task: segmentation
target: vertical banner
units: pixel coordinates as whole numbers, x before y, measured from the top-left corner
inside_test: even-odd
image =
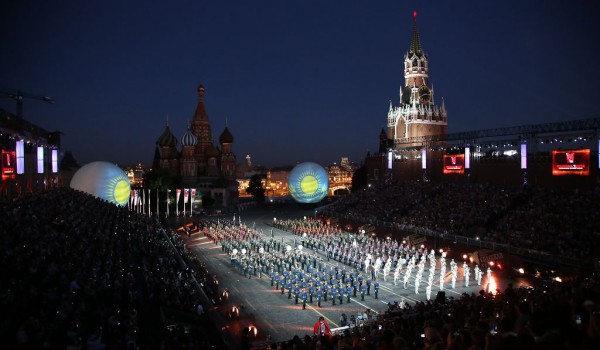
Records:
[[[427,153],[426,148],[423,148],[421,152],[422,154],[421,159],[422,157],[422,169],[426,169],[426,165],[427,161],[426,159],[427,157]]]
[[[181,193],[181,189],[177,189],[176,192],[176,215],[179,216],[178,205]]]
[[[465,164],[464,162],[465,169],[470,169],[470,149],[469,147],[465,147]]]
[[[147,208],[148,212],[147,213],[149,217],[151,213],[151,204],[150,189],[148,189],[146,190],[147,204]]]
[[[387,166],[388,170],[391,170],[392,168],[393,154],[392,150],[388,150],[387,159]]]
[[[189,191],[189,189],[187,188],[184,189],[184,194],[183,199],[184,197],[183,203],[184,201],[183,210],[183,214],[185,217],[186,213],[186,205],[188,201]]]
[[[53,173],[57,173],[58,171],[58,150],[56,149],[52,149],[51,155],[52,159],[51,158],[52,164],[52,171]]]
[[[190,215],[193,215],[193,204],[195,199],[196,193],[196,189],[194,188],[191,189],[190,206]]]
[[[129,205],[129,210],[131,211],[134,205],[135,201],[135,190],[132,189],[130,192]]]
[[[44,172],[44,147],[40,146],[38,146],[37,149],[37,173],[39,174],[43,174]]]
[[[20,140],[16,142],[16,164],[17,174],[24,174],[24,166],[25,168],[24,161],[24,141]]]
[[[168,219],[169,215],[169,208],[170,194],[171,190],[169,189],[167,189],[166,200],[166,216]]]
[[[527,144],[523,143],[520,146],[520,153],[521,165],[521,169],[527,169]]]

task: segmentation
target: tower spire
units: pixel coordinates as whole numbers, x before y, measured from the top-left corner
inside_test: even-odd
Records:
[[[205,109],[204,100],[205,89],[203,85],[199,85],[197,89],[198,95],[198,101],[194,115],[194,119],[201,120],[208,120],[208,116]]]
[[[420,36],[417,25],[417,11],[413,11],[413,18],[414,22],[412,36],[409,52],[409,56],[411,52],[412,53],[417,54],[415,55],[420,56],[424,53],[423,52],[420,40]]]

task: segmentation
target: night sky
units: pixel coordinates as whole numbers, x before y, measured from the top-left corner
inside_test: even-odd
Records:
[[[500,1],[329,1],[325,0],[277,1],[2,1],[0,5],[0,89],[14,89],[54,97],[56,104],[25,99],[24,118],[47,129],[63,131],[62,150],[70,150],[80,164],[103,159],[125,165],[138,163],[151,164],[156,141],[165,128],[167,115],[172,132],[180,139],[195,111],[198,84],[206,86],[205,100],[215,142],[227,124],[235,139],[233,147],[239,162],[249,153],[256,165],[277,166],[312,160],[327,166],[345,156],[359,163],[369,151],[377,151],[379,131],[385,126],[390,99],[397,106],[403,78],[403,60],[410,43],[414,9],[418,12],[417,20],[423,47],[429,56],[430,78],[435,90],[435,103],[445,99],[450,132],[600,117],[600,12],[597,0],[549,1],[504,0]],[[13,112],[16,106],[12,100],[0,99],[0,108]]]

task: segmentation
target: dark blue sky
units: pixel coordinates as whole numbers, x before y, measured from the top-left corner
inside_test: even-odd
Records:
[[[600,117],[600,12],[597,0],[552,1],[514,0],[492,1],[325,1],[3,1],[0,6],[0,89],[18,89],[55,98],[54,106],[33,100],[24,100],[24,118],[47,129],[63,131],[63,150],[70,150],[81,164],[100,159],[125,164],[151,164],[156,140],[164,130],[167,114],[172,131],[180,139],[195,109],[198,83],[206,86],[206,105],[216,141],[227,121],[235,140],[234,147],[239,162],[249,153],[255,164],[274,166],[311,160],[326,165],[346,156],[359,163],[367,152],[377,150],[379,132],[385,125],[390,99],[397,105],[399,88],[403,81],[403,57],[409,46],[413,23],[412,12],[417,9],[422,44],[429,57],[431,79],[437,103],[444,97],[448,113],[448,132]],[[0,98],[0,108],[14,112],[14,102]]]

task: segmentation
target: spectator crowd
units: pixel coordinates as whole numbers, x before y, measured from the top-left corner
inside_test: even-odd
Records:
[[[543,253],[566,256],[587,262],[600,255],[600,193],[596,191],[583,191],[579,189],[552,189],[528,187],[509,188],[483,184],[467,184],[388,181],[371,187],[340,200],[322,211],[326,215],[346,218],[358,223],[384,224],[390,227],[408,230],[423,229],[451,235],[458,235],[494,243],[499,243],[518,248],[530,249]]]
[[[63,188],[32,195],[26,195],[0,203],[0,245],[3,250],[0,263],[1,299],[0,337],[3,349],[182,349],[201,349],[210,343],[211,338],[204,335],[214,333],[206,329],[202,317],[196,314],[199,303],[198,291],[191,283],[192,272],[200,279],[205,272],[198,268],[185,270],[178,259],[174,235],[166,230],[154,219],[131,213],[125,208],[116,206],[75,190]],[[188,330],[160,315],[177,313],[189,316]]]
[[[161,225],[156,219],[141,216],[78,191],[62,188],[0,202],[0,244],[4,252],[0,259],[1,300],[0,340],[6,349],[200,349],[220,346],[211,325],[204,315],[198,281],[208,288],[207,294],[217,300],[214,278],[177,234]],[[342,332],[307,335],[276,345],[284,349],[600,349],[600,285],[595,275],[583,275],[558,283],[535,285],[531,288],[509,288],[495,295],[484,292],[455,299],[420,302],[411,307],[390,308],[384,317],[359,324],[354,323]],[[477,184],[442,184],[393,182],[371,188],[337,202],[328,208],[326,214],[344,216],[360,223],[388,222],[403,228],[421,227],[438,231],[588,260],[600,254],[600,203],[598,193],[573,190],[529,188],[506,188]],[[280,221],[277,227],[296,233],[297,240],[291,249],[271,237],[224,220],[199,222],[202,232],[231,257],[233,267],[245,276],[270,279],[273,287],[304,304],[307,298],[326,299],[322,292],[327,284],[332,304],[336,302],[334,287],[340,304],[347,302],[370,283],[375,288],[377,270],[386,266],[395,268],[427,254],[426,249],[395,240],[353,235],[312,220]],[[364,263],[372,258],[381,260],[377,269]],[[323,258],[334,261],[335,267],[324,267]],[[297,248],[298,244],[313,249],[315,255]]]

